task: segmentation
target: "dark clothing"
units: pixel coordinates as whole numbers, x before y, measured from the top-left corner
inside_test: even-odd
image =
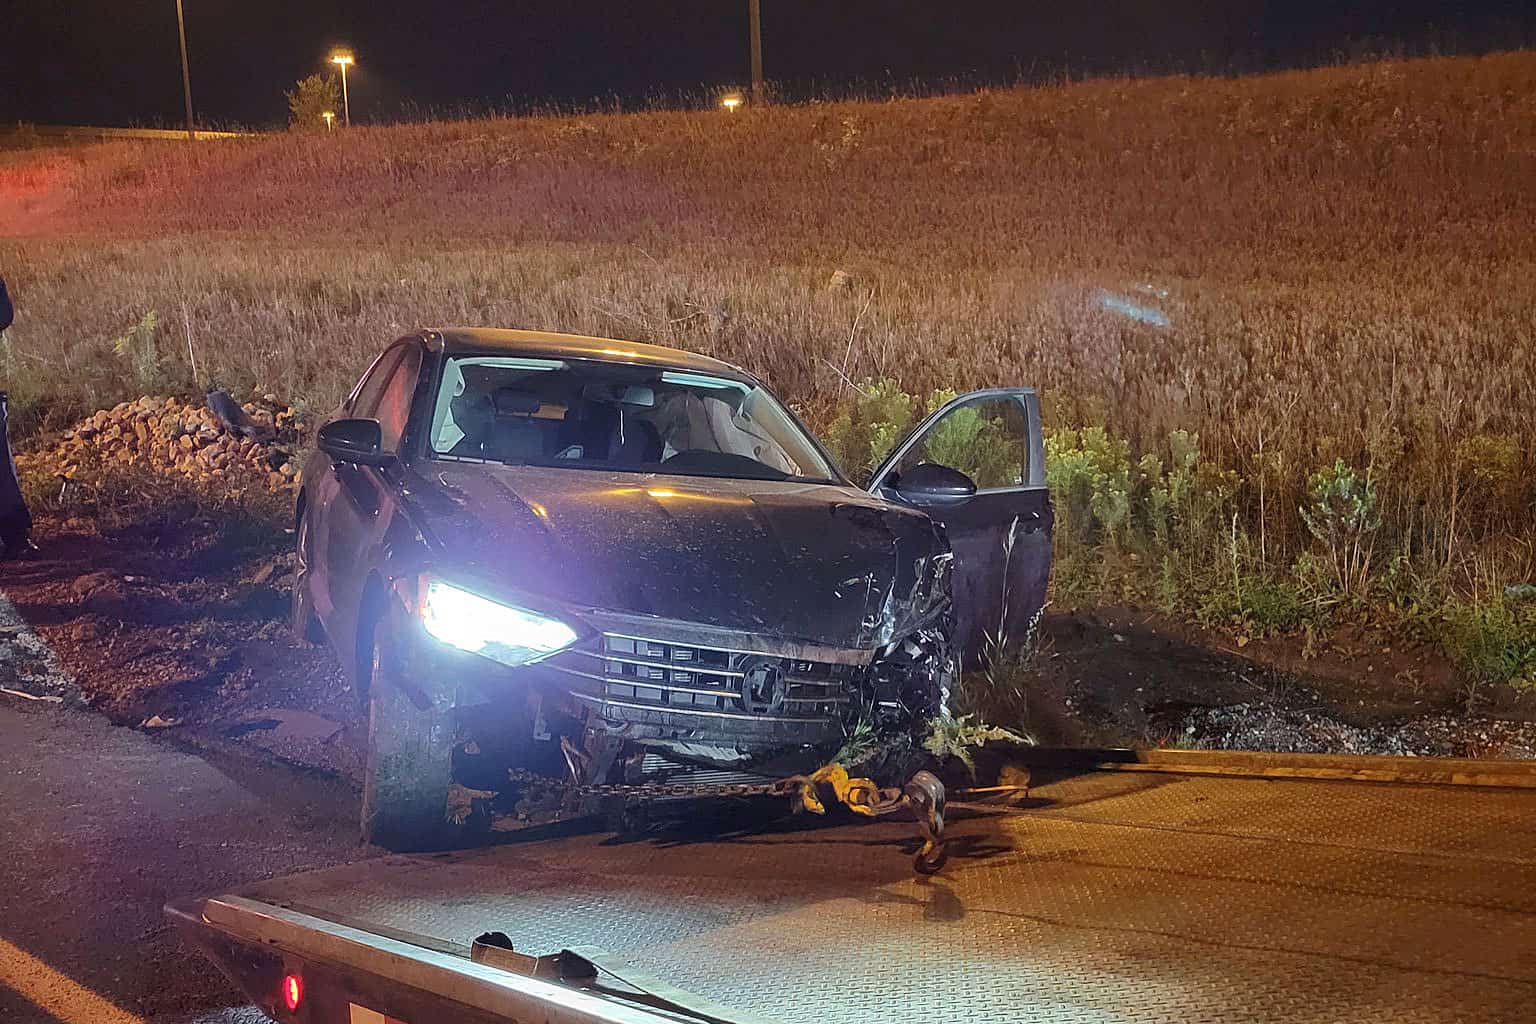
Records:
[[[32,526],[32,519],[20,489],[8,441],[8,405],[6,392],[0,390],[0,558],[23,557],[33,549],[29,537]],[[13,324],[14,310],[2,278],[0,279],[0,332]]]
[[[9,558],[19,557],[31,549],[29,537],[32,526],[32,519],[20,489],[7,437],[8,415],[6,393],[0,390],[0,557]]]

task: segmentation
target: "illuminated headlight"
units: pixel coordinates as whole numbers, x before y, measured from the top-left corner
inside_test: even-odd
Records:
[[[464,651],[481,655],[511,666],[526,664],[548,656],[574,643],[578,637],[570,626],[556,618],[534,611],[496,602],[436,579],[430,579],[425,582],[419,613],[426,631],[438,640]]]

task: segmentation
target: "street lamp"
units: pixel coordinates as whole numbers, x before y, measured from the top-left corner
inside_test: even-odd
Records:
[[[730,93],[722,97],[720,101],[720,106],[728,112],[734,113],[737,109],[743,105],[743,97],[738,93]]]
[[[344,125],[350,128],[350,116],[347,77],[347,68],[356,62],[354,56],[348,52],[335,52],[330,58],[330,62],[339,66],[341,71],[344,107],[343,114]]]
[[[333,130],[335,115],[333,111],[325,111],[320,115],[326,124],[328,132]]]

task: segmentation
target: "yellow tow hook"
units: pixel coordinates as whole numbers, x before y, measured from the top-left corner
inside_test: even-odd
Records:
[[[920,770],[902,787],[881,788],[872,779],[851,777],[841,764],[831,763],[806,776],[798,776],[784,781],[795,786],[801,808],[814,814],[825,814],[826,809],[817,790],[818,785],[827,784],[838,801],[855,813],[869,817],[882,817],[905,808],[911,809],[924,842],[914,857],[913,867],[920,874],[933,874],[941,869],[946,859],[944,832],[945,790],[942,782],[928,770]]]

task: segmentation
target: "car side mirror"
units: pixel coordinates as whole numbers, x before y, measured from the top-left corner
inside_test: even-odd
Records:
[[[379,421],[372,419],[349,418],[336,420],[323,426],[317,434],[317,446],[324,452],[340,462],[379,467],[392,463],[396,458],[394,454],[382,451],[382,436]]]
[[[946,504],[963,502],[973,496],[977,489],[975,482],[966,474],[949,467],[931,463],[922,463],[906,470],[887,481],[886,486],[891,488],[904,499],[916,504]]]

